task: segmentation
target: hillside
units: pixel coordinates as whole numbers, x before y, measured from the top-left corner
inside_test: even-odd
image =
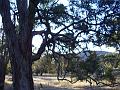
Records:
[[[83,60],[88,59],[86,58],[90,55],[89,52],[81,52],[80,56],[82,59]],[[101,51],[96,51],[97,56],[108,54],[111,54],[111,52]]]

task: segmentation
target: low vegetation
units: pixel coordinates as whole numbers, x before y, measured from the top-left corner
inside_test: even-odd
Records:
[[[120,85],[120,64],[119,60],[120,58],[119,54],[115,53],[108,54],[104,55],[99,55],[101,56],[96,55],[96,52],[91,51],[89,56],[88,56],[86,60],[82,60],[82,58],[78,57],[70,57],[71,55],[68,57],[67,55],[67,58],[63,58],[63,57],[60,58],[60,62],[55,62],[55,61],[52,57],[52,55],[45,55],[39,60],[34,63],[33,64],[32,69],[33,67],[33,76],[38,76],[38,78],[43,75],[45,80],[45,75],[50,74],[51,74],[52,78],[54,76],[56,76],[56,80],[65,81],[72,84],[79,82],[83,82],[83,80],[85,85],[86,81],[90,86],[94,85],[103,86],[107,86],[111,87],[118,86]],[[11,72],[10,64],[8,64],[7,70],[7,74],[10,74]],[[68,63],[67,60],[68,58],[69,58]]]

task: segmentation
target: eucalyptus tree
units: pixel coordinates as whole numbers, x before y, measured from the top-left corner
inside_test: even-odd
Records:
[[[56,1],[52,1],[51,5],[48,5],[48,1],[50,0],[43,1],[31,0],[27,1],[27,0],[22,1],[16,0],[12,2],[8,0],[2,1],[4,0],[0,0],[0,11],[2,18],[3,28],[6,35],[7,44],[9,51],[10,57],[13,59],[11,59],[13,75],[13,86],[14,90],[32,90],[34,89],[33,84],[32,74],[32,70],[31,66],[33,61],[39,59],[41,55],[45,50],[46,47],[51,45],[50,44],[54,42],[54,39],[51,35],[51,39],[49,36],[52,34],[53,35],[54,33],[51,33],[50,19],[52,22],[52,20],[55,21],[60,19],[64,20],[62,17],[65,8],[64,9],[64,5],[60,4],[56,4],[58,3]],[[37,34],[39,33],[42,37],[43,35],[43,41],[37,53],[32,56],[32,37]],[[39,23],[43,25],[44,24],[46,28],[42,31],[33,31],[34,25],[36,20],[39,20]],[[52,10],[49,13],[50,18],[46,17],[48,16],[48,9]],[[59,7],[63,7],[62,8],[63,11],[59,11]],[[57,33],[56,35],[53,36],[57,36]],[[52,7],[47,7],[50,6]],[[55,20],[54,18],[55,16]]]
[[[4,90],[4,83],[6,71],[8,60],[9,62],[8,54],[8,50],[6,45],[5,36],[5,35],[2,28],[0,30],[0,90]]]
[[[81,50],[85,50],[89,48],[88,47],[89,42],[91,42],[99,46],[104,44],[108,44],[109,40],[110,39],[114,37],[110,37],[113,31],[115,36],[119,31],[119,26],[120,12],[119,14],[120,8],[120,1],[118,0],[68,0],[69,4],[65,7],[64,5],[59,3],[59,0],[12,0],[14,1],[8,0],[0,0],[0,11],[2,18],[3,28],[6,35],[6,40],[8,44],[9,53],[12,59],[11,58],[13,73],[13,84],[14,90],[32,90],[34,89],[33,85],[32,70],[31,65],[32,67],[32,62],[39,59],[43,53],[43,52],[48,51],[48,53],[52,54],[56,61],[59,62],[56,57],[56,55],[60,55],[65,57],[65,54],[75,53],[79,54]],[[41,43],[37,53],[32,54],[32,38],[36,35],[40,35],[42,39],[41,38],[42,43]],[[35,29],[39,26],[39,30]],[[115,47],[117,47],[116,42],[115,43]],[[114,41],[113,39],[112,42]]]
[[[19,22],[19,31],[14,27],[16,27],[15,25],[16,21],[15,20],[12,21],[12,16],[10,2],[11,1],[7,0],[6,1],[0,0],[1,4],[0,6],[2,19],[3,27],[4,31],[6,35],[6,38],[8,45],[7,44],[10,54],[10,55],[12,59],[13,73],[13,84],[14,90],[33,90],[33,86],[32,73],[31,67],[32,61],[31,57],[32,55],[32,32],[31,34],[33,27],[33,20],[35,12],[34,8],[31,4],[33,3],[29,3],[30,5],[28,10],[27,4],[27,0],[22,1],[16,0],[17,7],[19,14],[18,12],[19,19],[18,24]],[[15,17],[13,18],[14,19],[15,19]]]

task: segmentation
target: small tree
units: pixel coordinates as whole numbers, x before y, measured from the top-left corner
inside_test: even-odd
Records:
[[[119,69],[120,71],[119,66],[119,58],[120,60],[119,54],[115,53],[117,54],[113,53],[115,54],[111,54],[105,55],[100,56],[100,64],[103,68],[104,74],[103,73],[102,78],[110,82],[112,86],[113,84],[113,87],[116,82],[116,78],[120,75],[118,75],[117,74],[119,74]],[[117,73],[116,75],[116,72],[116,68],[118,70]]]

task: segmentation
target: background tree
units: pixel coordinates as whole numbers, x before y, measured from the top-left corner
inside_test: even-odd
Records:
[[[101,64],[104,69],[103,70],[104,75],[103,73],[102,79],[104,79],[110,82],[112,86],[113,85],[114,86],[116,84],[120,83],[117,79],[119,77],[120,73],[119,74],[120,68],[119,69],[120,62],[119,61],[120,57],[119,54],[115,53],[117,54],[113,54],[103,55],[99,57],[100,59],[100,66]]]
[[[84,0],[69,0],[69,5],[65,6],[62,4],[58,4],[60,3],[56,0],[40,0],[42,1],[36,0],[16,0],[12,2],[10,1],[12,0],[0,0],[0,11],[2,18],[3,28],[6,36],[6,40],[8,44],[9,53],[12,59],[11,59],[13,74],[13,84],[14,90],[33,90],[32,67],[32,62],[39,59],[45,50],[46,50],[55,57],[57,55],[62,56],[66,56],[64,55],[72,53],[79,54],[82,50],[86,50],[88,49],[88,45],[91,41],[94,45],[96,45],[100,46],[104,44],[108,44],[109,46],[109,43],[114,41],[115,40],[108,41],[109,40],[114,38],[112,37],[111,36],[111,32],[115,32],[113,36],[118,36],[119,29],[119,20],[120,12],[119,14],[120,6],[120,1],[118,0]],[[32,54],[32,38],[36,35],[40,35],[42,39],[41,40],[42,42],[37,52],[37,53]],[[115,45],[115,47],[118,47],[117,41],[119,41],[119,37],[116,38],[115,44],[111,44],[111,46]],[[36,26],[40,26],[40,30],[36,30]]]
[[[44,73],[56,74],[56,65],[54,60],[51,55],[45,55],[41,57],[40,60],[34,62],[33,67],[32,65],[33,70],[33,74],[34,72],[37,76],[39,74],[42,75]]]

